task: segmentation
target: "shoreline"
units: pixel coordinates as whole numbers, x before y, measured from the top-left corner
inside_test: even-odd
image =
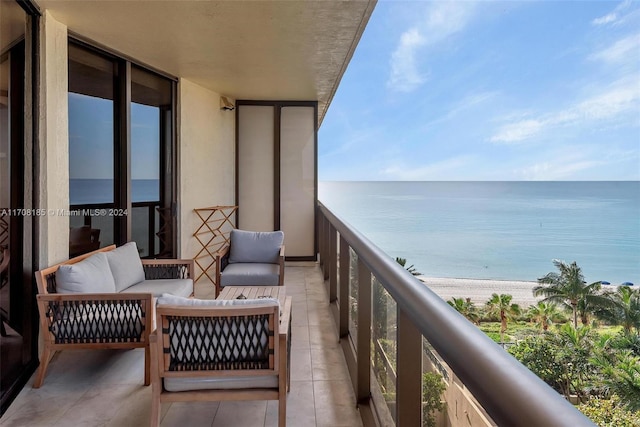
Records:
[[[422,276],[415,277],[422,282],[445,301],[447,301],[454,297],[459,298],[470,298],[476,305],[483,306],[490,298],[493,293],[513,295],[512,303],[516,303],[525,308],[532,305],[543,299],[543,297],[534,297],[532,289],[539,284],[534,281],[501,280],[487,279],[442,278]]]

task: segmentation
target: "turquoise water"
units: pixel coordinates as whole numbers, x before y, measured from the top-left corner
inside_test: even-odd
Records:
[[[554,270],[552,259],[561,259],[570,262],[576,261],[582,269],[587,281],[607,280],[613,284],[629,281],[640,286],[640,182],[320,182],[319,199],[337,215],[360,231],[390,256],[407,258],[422,273],[428,276],[512,280],[534,280]]]

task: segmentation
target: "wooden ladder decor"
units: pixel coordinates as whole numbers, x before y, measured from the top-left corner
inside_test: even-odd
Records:
[[[200,271],[196,273],[194,283],[203,278],[208,279],[215,287],[215,265],[216,261],[215,254],[220,248],[229,243],[229,239],[230,231],[235,228],[232,217],[237,210],[237,206],[215,206],[211,207],[194,209],[201,222],[201,223],[193,235],[201,247],[194,259],[196,265]]]

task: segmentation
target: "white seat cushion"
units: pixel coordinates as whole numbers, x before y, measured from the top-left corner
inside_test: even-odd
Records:
[[[127,288],[122,291],[124,293],[151,293],[155,297],[159,297],[165,294],[170,294],[182,297],[188,297],[193,294],[193,283],[192,279],[154,279],[152,280],[145,280]]]
[[[164,378],[164,386],[165,390],[173,392],[199,390],[234,389],[259,388],[278,388],[278,377],[274,375],[267,376],[237,377],[208,377],[186,378]]]
[[[279,282],[279,274],[280,270],[278,264],[248,263],[229,264],[221,273],[221,287],[228,286],[278,286]]]

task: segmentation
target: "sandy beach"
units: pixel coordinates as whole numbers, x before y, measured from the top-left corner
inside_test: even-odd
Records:
[[[526,307],[534,304],[543,297],[534,297],[532,291],[533,287],[537,285],[538,282],[498,280],[470,279],[448,278],[437,278],[420,276],[419,279],[438,295],[445,300],[449,300],[453,297],[471,298],[472,301],[478,305],[484,305],[491,297],[492,293],[505,294],[509,294],[513,296],[512,303],[518,304],[522,307]]]

